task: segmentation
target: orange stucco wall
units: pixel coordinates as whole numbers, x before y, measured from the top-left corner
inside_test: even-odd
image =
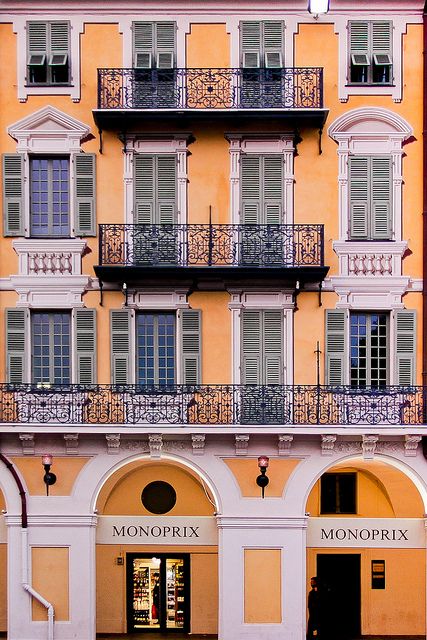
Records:
[[[69,621],[69,549],[66,547],[32,547],[31,553],[32,561],[32,584],[35,590],[39,593],[49,602],[53,605],[55,613],[55,620],[60,621]],[[33,598],[32,603],[32,619],[35,621],[47,620],[47,610],[37,601]]]
[[[281,603],[282,591],[281,582],[282,578],[281,571],[281,549],[244,549],[244,619],[245,623],[259,624],[278,623],[282,621]]]

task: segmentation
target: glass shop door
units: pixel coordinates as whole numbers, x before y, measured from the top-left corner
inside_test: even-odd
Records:
[[[126,557],[127,561],[127,610],[128,632],[159,631],[175,631],[188,632],[190,627],[189,614],[190,609],[189,604],[189,554],[159,554],[147,555],[128,553]]]

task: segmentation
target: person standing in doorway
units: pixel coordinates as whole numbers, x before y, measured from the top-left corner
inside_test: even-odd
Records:
[[[321,605],[318,581],[317,577],[312,577],[310,581],[311,587],[308,596],[308,614],[307,634],[306,636],[307,640],[321,640],[321,626],[320,622],[321,618]]]

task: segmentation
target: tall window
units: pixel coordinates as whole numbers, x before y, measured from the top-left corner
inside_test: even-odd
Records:
[[[282,21],[245,21],[240,23],[240,34],[241,66],[245,69],[254,69],[258,68],[269,69],[280,68],[283,66],[284,30]]]
[[[350,240],[379,240],[392,239],[392,165],[391,158],[387,156],[350,156],[349,161],[349,182]]]
[[[70,235],[70,207],[69,158],[45,158],[33,157],[30,162],[31,193],[30,210],[31,236],[36,237],[66,237]]]
[[[137,384],[146,385],[159,385],[163,386],[172,385],[176,382],[176,329],[175,314],[167,313],[141,313],[136,316],[137,344]]]
[[[392,23],[384,21],[351,21],[349,25],[349,82],[356,84],[390,84],[392,80]]]
[[[30,85],[61,85],[70,83],[70,22],[61,22],[27,22],[27,66],[28,70],[27,81]]]
[[[32,371],[32,383],[71,384],[71,366],[70,351],[71,341],[70,337],[71,325],[71,313],[51,312],[34,312],[31,316]]]
[[[389,355],[388,332],[388,313],[350,313],[350,330],[351,356],[350,377],[352,386],[363,387],[367,386],[380,387],[388,384],[388,365]]]

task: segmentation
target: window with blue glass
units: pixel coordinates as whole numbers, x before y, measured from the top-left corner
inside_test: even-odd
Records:
[[[137,384],[167,386],[175,384],[176,378],[176,321],[175,314],[169,313],[141,313],[136,316],[137,344]]]
[[[70,193],[69,158],[59,157],[39,157],[30,159],[30,228],[32,237],[70,237]]]
[[[70,355],[71,339],[70,335],[71,325],[71,313],[53,312],[36,312],[31,315],[32,372],[32,383],[57,384],[71,384],[71,360]]]
[[[377,388],[388,384],[389,338],[389,331],[388,326],[389,322],[388,313],[351,313],[350,318],[350,333],[351,355],[350,365],[351,385],[357,387],[364,387],[369,386]]]

